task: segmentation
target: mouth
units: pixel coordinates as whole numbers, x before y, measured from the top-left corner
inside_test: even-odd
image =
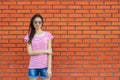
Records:
[[[40,26],[35,26],[38,27]]]

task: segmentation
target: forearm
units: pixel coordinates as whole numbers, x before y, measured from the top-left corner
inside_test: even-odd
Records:
[[[47,50],[31,50],[29,53],[29,55],[39,55],[45,53],[47,53]]]
[[[48,69],[51,69],[52,67],[52,55],[50,53],[48,56]]]

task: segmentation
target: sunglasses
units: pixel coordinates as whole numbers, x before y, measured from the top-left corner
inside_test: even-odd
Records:
[[[40,24],[43,22],[41,21],[36,21],[32,22],[35,24],[39,23]]]

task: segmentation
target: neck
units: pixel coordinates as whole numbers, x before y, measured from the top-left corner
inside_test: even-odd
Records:
[[[34,29],[36,30],[36,34],[38,34],[43,30],[39,29]]]

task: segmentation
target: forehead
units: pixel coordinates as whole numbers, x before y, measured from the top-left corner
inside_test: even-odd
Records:
[[[33,20],[35,21],[41,21],[41,18],[38,17]]]

